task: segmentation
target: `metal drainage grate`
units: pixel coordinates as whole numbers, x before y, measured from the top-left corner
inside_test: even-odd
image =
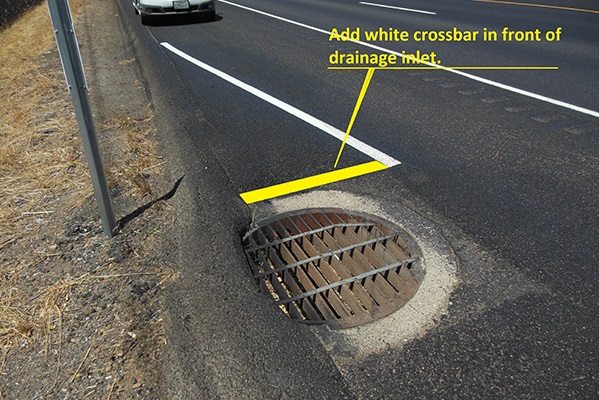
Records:
[[[420,268],[411,239],[400,235],[400,229],[391,224],[370,216],[358,215],[335,209],[327,210],[306,210],[269,219],[244,237],[245,252],[253,274],[263,288],[271,293],[277,305],[291,318],[308,323],[326,323],[333,329],[348,328],[364,324],[386,316],[407,302],[417,290],[425,272]]]

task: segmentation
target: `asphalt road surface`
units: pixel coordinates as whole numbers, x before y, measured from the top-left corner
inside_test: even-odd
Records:
[[[180,200],[179,237],[173,239],[183,267],[182,279],[170,293],[169,345],[171,394],[184,397],[269,398],[595,398],[599,395],[598,307],[599,205],[599,3],[584,1],[545,1],[543,7],[481,1],[391,0],[376,3],[399,9],[339,0],[241,0],[217,2],[217,21],[205,22],[182,18],[158,20],[144,28],[127,0],[115,0],[144,73],[144,80],[156,108],[162,141],[173,180],[185,176],[178,194]],[[444,313],[421,337],[343,365],[336,365],[310,327],[287,321],[258,289],[248,273],[239,240],[262,205],[245,205],[240,193],[331,171],[342,141],[306,121],[306,114],[345,133],[367,73],[363,70],[329,70],[331,52],[381,54],[373,45],[395,52],[435,54],[441,65],[480,67],[476,70],[375,70],[350,135],[399,165],[320,188],[364,196],[385,205],[400,205],[425,219],[446,239],[459,261],[458,282]],[[391,28],[408,31],[448,31],[456,27],[462,31],[498,32],[498,41],[444,42],[388,41],[363,43],[329,40],[331,29],[363,32]],[[343,149],[339,169],[374,160],[362,145]],[[503,31],[538,31],[540,41],[503,41]],[[524,69],[518,67],[559,67],[555,69]]]

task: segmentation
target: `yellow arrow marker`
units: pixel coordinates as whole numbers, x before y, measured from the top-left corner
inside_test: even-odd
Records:
[[[374,73],[375,68],[369,68],[366,76],[358,99],[351,118],[350,122],[348,126],[341,146],[336,160],[334,166],[336,168],[349,135],[354,123],[356,117],[361,105],[370,82]]]
[[[312,176],[256,190],[247,192],[240,194],[241,198],[248,204],[257,202],[289,194],[343,180],[344,180],[389,168],[387,166],[377,161],[373,161],[367,163]]]

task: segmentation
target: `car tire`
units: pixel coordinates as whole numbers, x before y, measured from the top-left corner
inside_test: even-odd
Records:
[[[210,11],[212,12],[206,13],[205,18],[206,21],[214,21],[216,18],[216,12],[214,11]]]
[[[141,20],[142,25],[149,25],[151,21],[151,17],[150,16],[146,14],[141,14],[140,12]]]

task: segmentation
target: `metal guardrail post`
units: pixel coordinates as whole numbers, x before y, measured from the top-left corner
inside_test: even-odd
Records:
[[[88,95],[88,89],[74,28],[68,0],[47,0],[48,6],[65,75],[69,91],[71,95],[82,139],[84,150],[91,176],[97,203],[105,235],[110,237],[114,236],[114,230],[116,223],[107,182],[96,137],[96,133]]]

